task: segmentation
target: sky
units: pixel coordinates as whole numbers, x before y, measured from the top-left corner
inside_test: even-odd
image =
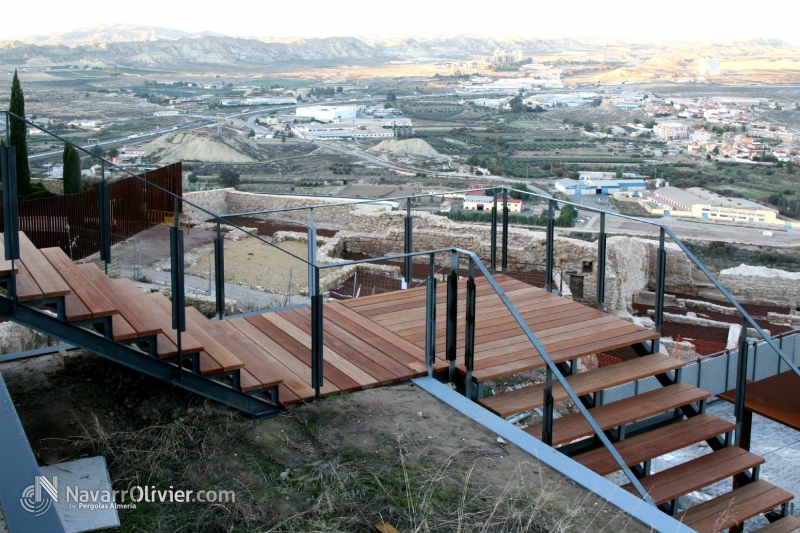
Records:
[[[231,36],[288,37],[370,36],[426,36],[467,34],[484,36],[537,38],[562,37],[596,37],[627,40],[702,40],[707,41],[740,40],[760,37],[782,39],[800,45],[800,33],[797,29],[798,0],[771,0],[756,11],[751,0],[675,0],[659,3],[636,0],[565,0],[557,1],[527,0],[507,0],[499,3],[471,0],[457,2],[437,0],[376,1],[372,0],[304,0],[293,2],[282,0],[244,0],[228,3],[203,0],[191,2],[165,2],[161,0],[140,0],[123,3],[118,0],[81,0],[77,3],[58,0],[16,3],[14,17],[0,17],[0,41],[29,36],[62,33],[99,24],[131,24],[165,27],[189,32],[208,31]]]

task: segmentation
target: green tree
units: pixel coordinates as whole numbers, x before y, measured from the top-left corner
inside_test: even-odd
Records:
[[[65,144],[63,155],[63,189],[65,195],[78,193],[82,192],[81,163],[81,159],[77,150],[72,145]]]
[[[236,172],[231,169],[225,169],[219,174],[218,182],[224,187],[237,187],[240,182],[240,175]]]
[[[188,175],[188,179],[189,183],[194,184],[195,184],[198,182],[198,178],[196,174],[193,172],[192,172]]]
[[[336,88],[336,93],[341,94],[343,93],[343,87],[340,86]]]
[[[396,102],[397,100],[395,93],[390,91],[389,93],[388,91],[386,98],[386,102]]]
[[[23,195],[30,193],[30,169],[28,161],[27,134],[27,125],[23,120],[17,119],[12,117],[10,121],[10,146],[15,147],[17,180],[18,194]],[[15,69],[12,85],[9,111],[14,114],[23,119],[25,118],[24,95],[18,77],[17,72]]]

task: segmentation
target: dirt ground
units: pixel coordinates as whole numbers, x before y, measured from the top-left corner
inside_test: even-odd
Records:
[[[291,278],[292,294],[308,285],[307,264],[254,238],[246,238],[239,241],[225,241],[225,277],[227,282],[247,285],[283,293],[287,291]],[[208,255],[213,253],[213,246],[205,245],[191,250],[187,253],[199,259],[194,266],[186,266],[186,273],[206,278],[208,269]],[[301,242],[288,241],[275,244],[281,248],[303,259],[307,258],[307,245]]]
[[[582,532],[611,531],[646,532],[644,527],[552,471],[512,445],[498,442],[497,437],[408,383],[349,394],[293,408],[283,416],[261,421],[247,419],[229,409],[91,355],[73,352],[72,361],[63,368],[56,355],[6,364],[1,369],[30,441],[42,465],[87,455],[105,455],[115,489],[141,484],[191,489],[235,490],[237,501],[213,506],[202,504],[141,504],[136,509],[120,510],[121,532],[191,531],[196,532],[350,532],[371,531],[371,525],[386,519],[401,531]]]

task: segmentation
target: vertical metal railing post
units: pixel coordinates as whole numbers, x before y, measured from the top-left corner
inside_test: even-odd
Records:
[[[502,225],[502,273],[506,275],[508,266],[508,249],[509,227],[508,193],[508,189],[504,186],[503,190]]]
[[[319,281],[319,268],[316,261],[316,231],[313,207],[309,211],[308,246],[309,295],[311,302],[311,354],[312,386],[315,390],[315,399],[320,400],[320,390],[323,385],[323,323],[322,296]]]
[[[17,303],[16,288],[16,261],[20,258],[18,233],[19,229],[16,160],[15,147],[8,146],[0,148],[0,176],[2,180],[2,197],[4,232],[4,258],[11,262],[11,275],[8,285],[7,292],[13,303],[15,311]],[[8,114],[6,114],[7,140],[8,138]]]
[[[553,379],[553,373],[550,367],[546,367],[545,385],[543,393],[544,397],[543,409],[542,414],[543,418],[542,427],[542,442],[549,446],[552,446],[553,423],[554,415],[554,401],[552,393]]]
[[[221,219],[217,217],[216,226],[216,236],[214,240],[214,247],[215,293],[216,311],[220,320],[224,318],[225,312],[225,285],[224,262],[224,243],[221,231]]]
[[[474,399],[472,377],[474,366],[475,332],[476,304],[476,285],[474,280],[475,264],[471,256],[469,259],[468,276],[466,296],[466,316],[465,345],[465,366],[466,370],[465,387],[465,395],[470,399]]]
[[[457,308],[458,304],[457,293],[458,271],[458,254],[455,252],[451,252],[451,271],[447,278],[446,327],[446,359],[449,363],[449,370],[448,379],[452,381],[455,371],[455,367],[457,355]]]
[[[429,376],[433,375],[436,353],[436,290],[435,253],[430,254],[430,273],[427,281],[426,304],[426,334],[425,349],[426,361]]]
[[[555,200],[548,200],[548,209],[546,233],[546,279],[545,290],[552,293],[552,284],[554,264],[554,233],[555,221],[554,217],[555,205],[556,204]]]
[[[605,213],[600,213],[600,233],[598,239],[597,279],[596,281],[597,289],[597,309],[600,311],[604,311],[605,296],[605,278],[606,256],[606,246]]]
[[[182,381],[184,372],[182,346],[182,332],[186,331],[185,314],[184,265],[183,250],[183,233],[179,226],[179,197],[174,197],[174,224],[170,229],[171,282],[172,298],[172,326],[176,333],[176,343],[178,354],[178,380]]]
[[[407,198],[406,203],[405,232],[404,233],[404,254],[410,254],[413,252],[413,225],[411,213],[411,200]],[[411,255],[407,255],[404,259],[405,277],[405,285],[406,289],[411,288],[412,278],[413,280],[413,263]]]
[[[654,319],[656,331],[660,333],[663,325],[664,302],[665,290],[666,262],[665,239],[665,229],[660,227],[659,248],[657,254],[656,286]],[[659,338],[652,341],[651,349],[653,353],[659,351],[660,347]]]
[[[497,233],[498,211],[498,204],[497,191],[493,190],[493,207],[491,215],[491,237],[490,260],[490,270],[493,275],[497,270]]]
[[[747,322],[743,316],[739,342],[739,350],[737,364],[735,401],[734,411],[736,423],[735,434],[735,445],[740,446],[742,438],[743,431],[748,431],[742,426],[746,423],[745,418],[745,402],[747,377],[748,355],[747,326]]]
[[[108,273],[108,266],[111,260],[111,235],[110,206],[108,185],[103,179],[98,185],[98,211],[100,258],[104,263],[104,269],[107,276]]]

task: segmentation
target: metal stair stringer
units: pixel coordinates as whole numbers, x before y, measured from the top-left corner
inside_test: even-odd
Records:
[[[181,372],[176,364],[156,358],[134,347],[113,341],[86,329],[62,321],[50,315],[20,303],[15,304],[7,297],[0,297],[0,315],[16,323],[65,342],[160,380],[239,410],[253,417],[266,418],[279,414],[282,410],[280,406],[257,396],[237,390],[225,384],[185,369]]]

